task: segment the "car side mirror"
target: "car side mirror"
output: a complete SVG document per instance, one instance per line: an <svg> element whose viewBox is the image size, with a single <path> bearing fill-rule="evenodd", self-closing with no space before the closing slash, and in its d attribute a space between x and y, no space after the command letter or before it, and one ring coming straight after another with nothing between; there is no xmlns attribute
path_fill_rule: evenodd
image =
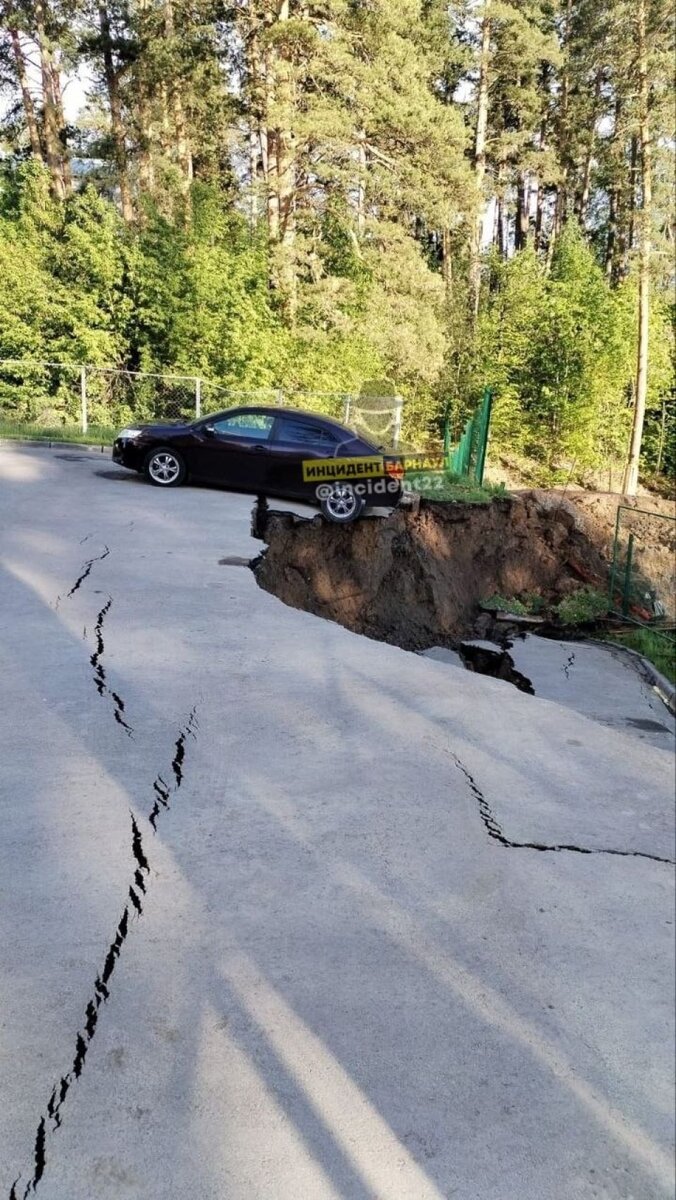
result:
<svg viewBox="0 0 676 1200"><path fill-rule="evenodd" d="M212 424L208 424L203 427L203 432L205 436L210 437L215 436L216 432L215 426Z"/></svg>

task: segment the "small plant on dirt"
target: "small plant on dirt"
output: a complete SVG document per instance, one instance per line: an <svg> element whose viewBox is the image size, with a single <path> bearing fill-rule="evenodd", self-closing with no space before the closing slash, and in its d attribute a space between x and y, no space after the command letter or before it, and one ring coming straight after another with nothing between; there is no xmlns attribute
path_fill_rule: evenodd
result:
<svg viewBox="0 0 676 1200"><path fill-rule="evenodd" d="M481 608L490 611L500 611L512 613L516 615L528 615L528 610L521 600L514 598L509 599L496 593L481 602Z"/></svg>
<svg viewBox="0 0 676 1200"><path fill-rule="evenodd" d="M528 614L536 616L544 613L547 607L547 603L544 597L538 593L534 592L526 592L521 594L520 601L525 607Z"/></svg>
<svg viewBox="0 0 676 1200"><path fill-rule="evenodd" d="M570 594L560 601L554 610L562 625L576 626L591 623L605 616L608 612L608 599L606 595L590 587L583 587Z"/></svg>
<svg viewBox="0 0 676 1200"><path fill-rule="evenodd" d="M443 471L428 472L408 471L406 475L406 485L409 490L416 492L425 500L443 503L449 502L462 503L488 503L495 498L508 497L504 484L479 484L470 477L456 475Z"/></svg>

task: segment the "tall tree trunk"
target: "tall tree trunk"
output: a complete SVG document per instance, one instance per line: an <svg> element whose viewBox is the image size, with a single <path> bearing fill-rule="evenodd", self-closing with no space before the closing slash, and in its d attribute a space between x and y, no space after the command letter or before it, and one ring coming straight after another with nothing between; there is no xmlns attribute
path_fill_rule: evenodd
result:
<svg viewBox="0 0 676 1200"><path fill-rule="evenodd" d="M530 229L529 208L529 185L526 173L520 173L517 180L517 192L515 238L515 247L517 251L526 248Z"/></svg>
<svg viewBox="0 0 676 1200"><path fill-rule="evenodd" d="M649 109L649 90L646 24L646 0L636 0L636 22L639 86L639 139L641 186L638 317L639 322L634 410L629 455L625 470L623 491L626 495L633 496L637 493L640 457L647 393L648 371L652 195L652 154Z"/></svg>
<svg viewBox="0 0 676 1200"><path fill-rule="evenodd" d="M639 144L637 136L633 134L631 140L630 164L629 207L629 217L626 250L627 256L635 246L636 230L636 218L638 179Z"/></svg>
<svg viewBox="0 0 676 1200"><path fill-rule="evenodd" d="M54 101L54 107L61 157L61 167L66 195L72 191L72 171L67 142L67 129L63 105L60 70L52 53L51 58L51 88Z"/></svg>
<svg viewBox="0 0 676 1200"><path fill-rule="evenodd" d="M357 135L358 178L357 183L357 234L360 239L364 236L366 221L366 189L367 167L366 134L365 129L359 129Z"/></svg>
<svg viewBox="0 0 676 1200"><path fill-rule="evenodd" d="M615 98L613 141L613 176L609 191L609 210L604 265L607 281L614 286L618 283L618 255L621 247L620 238L620 226L623 210L622 200L625 189L624 180L625 161L622 134L622 99L619 91Z"/></svg>
<svg viewBox="0 0 676 1200"><path fill-rule="evenodd" d="M472 317L476 320L479 310L481 283L481 257L485 203L484 190L484 183L486 171L486 146L489 104L489 76L491 27L490 0L485 0L481 25L481 35L477 100L477 113L474 150L475 208L471 241L469 286Z"/></svg>
<svg viewBox="0 0 676 1200"><path fill-rule="evenodd" d="M567 195L569 183L570 133L568 126L570 89L569 48L572 19L572 0L566 0L563 33L562 39L564 56L557 127L558 137L558 156L561 167L561 176L556 189L555 206L552 228L547 251L547 270L551 264L556 241L566 220L567 208Z"/></svg>
<svg viewBox="0 0 676 1200"><path fill-rule="evenodd" d="M125 223L131 223L134 218L134 213L128 174L128 161L125 132L122 115L118 72L115 65L112 46L110 19L105 0L99 0L99 20L101 35L105 77L111 117L111 128L115 161L117 171L122 213Z"/></svg>
<svg viewBox="0 0 676 1200"><path fill-rule="evenodd" d="M291 65L285 49L278 49L274 55L273 82L276 119L273 135L273 154L269 154L271 168L274 164L275 177L276 211L272 214L277 223L278 259L278 272L280 291L285 312L292 325L295 319L297 304L297 279L295 255L296 227L296 161L292 125L294 98ZM281 0L277 16L278 23L288 22L290 18L290 0Z"/></svg>
<svg viewBox="0 0 676 1200"><path fill-rule="evenodd" d="M609 192L609 211L604 263L606 278L611 283L615 283L616 267L616 256L618 213L618 185L613 185Z"/></svg>
<svg viewBox="0 0 676 1200"><path fill-rule="evenodd" d="M51 180L52 192L57 199L62 200L67 196L67 188L63 165L62 147L54 86L54 74L52 68L52 55L46 30L46 12L43 0L35 0L35 25L40 58L40 65L43 100L43 130L45 157Z"/></svg>
<svg viewBox="0 0 676 1200"><path fill-rule="evenodd" d="M184 189L188 190L193 178L193 160L184 106L179 87L173 73L169 83L169 97L174 128L175 146L176 157L182 174ZM175 43L175 30L173 4L173 0L164 0L164 17L165 35L170 42Z"/></svg>
<svg viewBox="0 0 676 1200"><path fill-rule="evenodd" d="M19 35L18 28L10 26L9 32L15 63L15 69L21 93L26 125L28 131L32 154L38 161L44 161L39 128L32 95L28 86L25 59Z"/></svg>
<svg viewBox="0 0 676 1200"><path fill-rule="evenodd" d="M575 211L581 225L584 226L589 202L594 144L599 101L601 93L602 73L599 69L595 76L592 106L591 123L586 144L580 189L575 201Z"/></svg>

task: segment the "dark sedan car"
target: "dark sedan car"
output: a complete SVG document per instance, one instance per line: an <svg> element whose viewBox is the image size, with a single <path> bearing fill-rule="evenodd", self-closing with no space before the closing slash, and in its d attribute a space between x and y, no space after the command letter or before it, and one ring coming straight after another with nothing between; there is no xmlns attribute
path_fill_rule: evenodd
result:
<svg viewBox="0 0 676 1200"><path fill-rule="evenodd" d="M346 427L326 417L297 410L253 406L232 409L184 424L143 424L123 429L115 440L112 456L115 462L144 474L153 485L164 487L178 486L189 478L240 490L293 498L319 504L326 518L345 524L359 516L366 504L396 506L401 494L400 483L383 469L382 450ZM338 464L327 460L357 459L356 463Z"/></svg>

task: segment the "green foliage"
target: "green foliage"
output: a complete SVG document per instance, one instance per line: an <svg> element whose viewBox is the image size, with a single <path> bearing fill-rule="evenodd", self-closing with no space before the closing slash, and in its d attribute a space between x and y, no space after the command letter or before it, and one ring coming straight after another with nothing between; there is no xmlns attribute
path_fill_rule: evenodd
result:
<svg viewBox="0 0 676 1200"><path fill-rule="evenodd" d="M481 602L481 608L488 611L496 611L511 613L518 615L528 615L529 610L525 604L520 600L516 598L507 598L496 593Z"/></svg>
<svg viewBox="0 0 676 1200"><path fill-rule="evenodd" d="M495 485L479 485L471 478L444 472L422 472L408 471L405 477L406 487L430 502L451 503L489 503L495 498L504 497L506 493L503 484Z"/></svg>
<svg viewBox="0 0 676 1200"><path fill-rule="evenodd" d="M558 619L563 625L575 626L592 623L607 615L608 609L608 597L594 589L590 587L583 587L570 594L560 601L555 610Z"/></svg>
<svg viewBox="0 0 676 1200"><path fill-rule="evenodd" d="M634 365L631 317L624 294L612 292L579 228L571 221L559 239L549 274L532 249L527 249L505 263L493 263L494 287L480 320L477 355L471 386L477 390L485 380L495 387L493 445L540 458L551 472L574 463L579 467L599 465L622 456L627 441L630 422L626 388Z"/></svg>
<svg viewBox="0 0 676 1200"><path fill-rule="evenodd" d="M627 455L638 337L636 259L643 234L644 164L638 146L636 7L627 0L566 6L538 0L495 0L489 5L438 0L326 0L319 6L258 0L223 7L211 0L164 0L159 6L103 0L95 6L34 5L18 0L6 9L21 36L0 30L0 74L8 99L0 130L0 357L105 364L135 370L199 375L215 384L211 396L267 388L336 394L306 401L340 415L340 393L359 394L365 381L387 379L389 393L404 396L403 443L439 448L446 419L456 442L487 385L494 389L492 447L526 463L543 485L615 469ZM643 466L652 475L676 472L672 253L673 153L669 106L670 27L665 0L649 0L648 38L653 186L650 346ZM20 417L71 423L77 408L76 377L37 367L28 376L2 371L0 403ZM75 128L66 126L56 92L77 74L88 81L88 99ZM139 383L134 402L115 400L120 418L152 410L152 396ZM92 399L98 420L111 403L103 385ZM463 488L462 481L443 481L449 500ZM50 88L39 68L41 52L50 62ZM480 111L487 128L479 154Z"/></svg>
<svg viewBox="0 0 676 1200"><path fill-rule="evenodd" d="M606 640L636 651L649 660L672 684L676 684L676 637L672 634L638 627L632 630L614 631L605 635Z"/></svg>

